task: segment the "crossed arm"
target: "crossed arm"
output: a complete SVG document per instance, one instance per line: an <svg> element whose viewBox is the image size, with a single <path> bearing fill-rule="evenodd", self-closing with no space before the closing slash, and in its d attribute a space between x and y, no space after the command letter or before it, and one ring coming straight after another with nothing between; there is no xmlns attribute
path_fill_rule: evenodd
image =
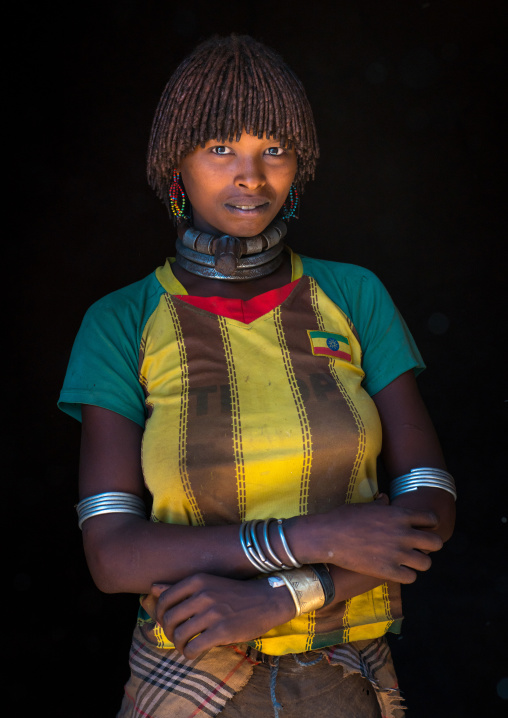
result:
<svg viewBox="0 0 508 718"><path fill-rule="evenodd" d="M267 582L255 579L256 571L245 556L238 540L238 526L193 527L154 523L126 514L111 514L88 519L83 526L83 539L88 564L97 587L106 592L129 592L149 594L148 606L177 648L191 659L214 645L247 640L291 619L294 613L294 604L286 588L272 589ZM450 495L440 489L420 489L398 497L392 504L383 496L369 504L341 506L323 515L295 517L287 522L286 535L293 552L302 563L324 562L330 564L336 590L335 602L360 594L387 580L410 583L416 579L417 571L427 570L432 564L427 552L438 551L451 534L454 522L454 502ZM144 488L140 461L142 428L114 412L92 406L84 406L80 474L80 498L107 491L122 491L142 496ZM380 415L383 429L383 459L388 475L393 478L418 466L445 468L440 446L411 372L406 372L373 397Z"/></svg>

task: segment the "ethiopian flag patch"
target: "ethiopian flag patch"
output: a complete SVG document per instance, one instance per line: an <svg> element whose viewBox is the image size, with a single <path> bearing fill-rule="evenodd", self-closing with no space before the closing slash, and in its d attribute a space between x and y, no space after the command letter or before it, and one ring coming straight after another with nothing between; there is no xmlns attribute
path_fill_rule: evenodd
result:
<svg viewBox="0 0 508 718"><path fill-rule="evenodd" d="M307 332L309 336L313 355L318 356L325 356L340 359L351 362L351 351L348 339L341 335L328 332L308 330Z"/></svg>

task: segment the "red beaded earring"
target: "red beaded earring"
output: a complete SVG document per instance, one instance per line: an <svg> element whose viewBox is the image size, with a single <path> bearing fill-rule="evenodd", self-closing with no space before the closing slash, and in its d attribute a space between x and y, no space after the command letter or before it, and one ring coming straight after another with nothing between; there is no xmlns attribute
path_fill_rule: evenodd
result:
<svg viewBox="0 0 508 718"><path fill-rule="evenodd" d="M180 174L177 170L173 170L173 180L170 186L169 194L171 209L176 219L188 219L188 216L184 213L186 202L186 195L184 190L180 183ZM181 201L181 206L178 205L179 198Z"/></svg>
<svg viewBox="0 0 508 718"><path fill-rule="evenodd" d="M298 214L297 214L299 202L299 196L295 186L292 184L290 188L288 196L286 199L282 208L283 213L282 215L282 219L287 220L294 218L298 218Z"/></svg>

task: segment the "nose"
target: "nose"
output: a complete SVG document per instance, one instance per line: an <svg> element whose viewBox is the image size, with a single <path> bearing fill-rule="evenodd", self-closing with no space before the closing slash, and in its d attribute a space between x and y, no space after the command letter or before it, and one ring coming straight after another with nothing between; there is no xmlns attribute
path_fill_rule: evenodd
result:
<svg viewBox="0 0 508 718"><path fill-rule="evenodd" d="M265 184L266 178L262 164L262 162L256 158L242 158L235 180L236 185L244 189L253 190L257 189Z"/></svg>

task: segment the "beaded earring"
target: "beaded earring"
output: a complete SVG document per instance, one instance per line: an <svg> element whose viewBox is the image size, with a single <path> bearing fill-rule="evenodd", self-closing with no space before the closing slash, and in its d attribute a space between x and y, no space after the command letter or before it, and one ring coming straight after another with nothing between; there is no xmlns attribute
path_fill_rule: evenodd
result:
<svg viewBox="0 0 508 718"><path fill-rule="evenodd" d="M285 201L282 209L283 213L282 215L282 219L287 220L294 218L298 218L297 212L299 203L299 196L295 186L292 184L290 188L288 196Z"/></svg>
<svg viewBox="0 0 508 718"><path fill-rule="evenodd" d="M184 190L180 183L180 174L177 170L173 170L173 180L169 189L169 195L172 212L176 219L188 219L188 216L184 213L186 202L186 195ZM181 208L178 203L179 199L181 199Z"/></svg>

